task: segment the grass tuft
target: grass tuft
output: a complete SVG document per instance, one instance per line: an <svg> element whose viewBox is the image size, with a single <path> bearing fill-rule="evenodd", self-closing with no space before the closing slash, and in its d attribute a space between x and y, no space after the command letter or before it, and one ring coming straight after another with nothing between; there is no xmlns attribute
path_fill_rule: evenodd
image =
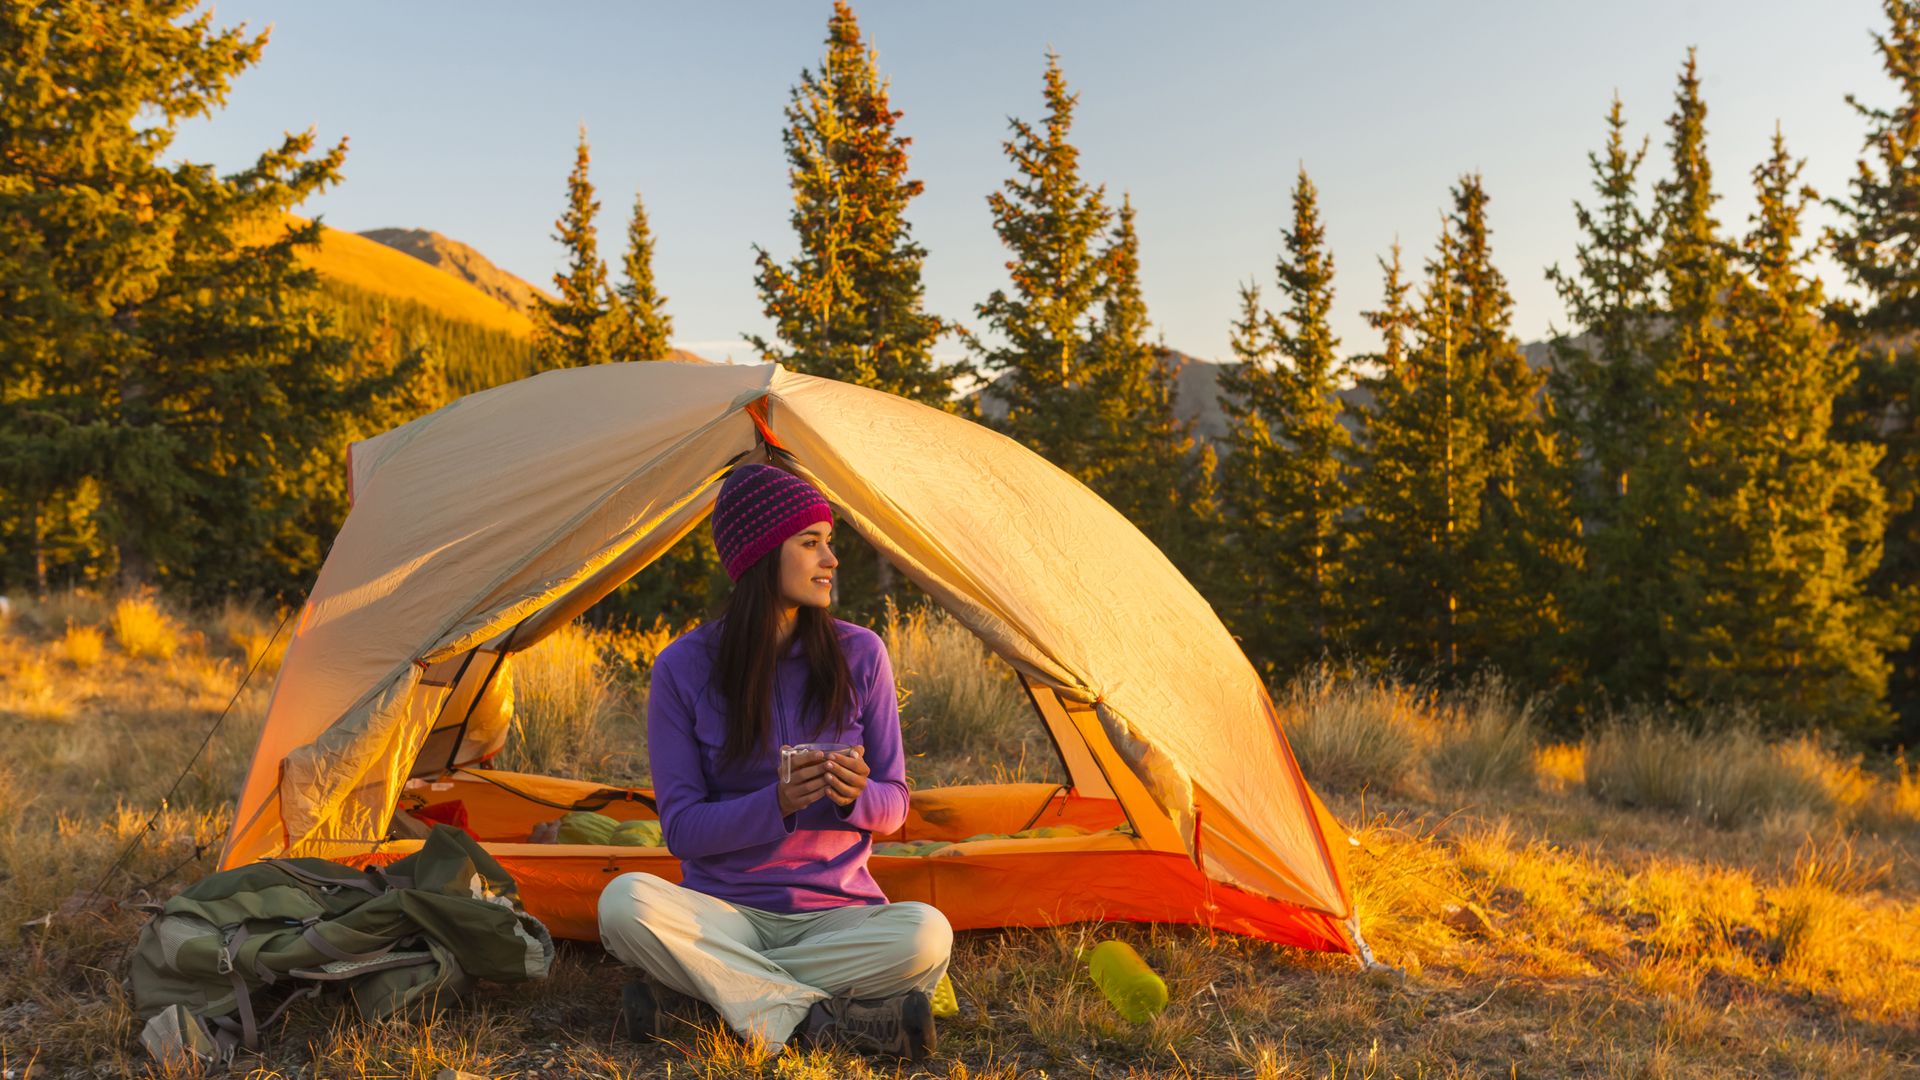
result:
<svg viewBox="0 0 1920 1080"><path fill-rule="evenodd" d="M1605 724L1587 741L1584 779L1590 795L1622 805L1666 809L1721 826L1799 817L1846 822L1863 813L1882 795L1878 781L1861 767L1861 758L1840 758L1811 736L1771 744L1738 715L1712 717L1697 728L1678 723L1673 717L1643 712Z"/></svg>
<svg viewBox="0 0 1920 1080"><path fill-rule="evenodd" d="M115 641L125 654L136 659L147 658L164 661L172 659L181 644L180 628L150 595L123 597L114 607L110 622Z"/></svg>
<svg viewBox="0 0 1920 1080"><path fill-rule="evenodd" d="M995 657L971 631L941 608L921 605L902 613L889 601L881 633L893 668L902 717L903 738L910 753L962 765L961 775L945 774L940 782L985 781L997 766L997 782L1045 779L1043 764L1053 757L1037 716L1010 667ZM915 770L915 782L930 782L923 770Z"/></svg>
<svg viewBox="0 0 1920 1080"><path fill-rule="evenodd" d="M59 656L74 668L83 669L94 667L102 658L105 650L105 637L97 627L89 625L78 625L69 623L56 649Z"/></svg>
<svg viewBox="0 0 1920 1080"><path fill-rule="evenodd" d="M1537 699L1521 699L1507 681L1494 674L1475 679L1463 692L1438 703L1439 738L1433 741L1427 764L1434 781L1453 788L1507 789L1529 778L1531 774L1538 706Z"/></svg>
<svg viewBox="0 0 1920 1080"><path fill-rule="evenodd" d="M609 680L602 666L599 647L589 632L576 623L561 628L525 652L511 657L514 719L507 744L501 756L503 767L520 771L549 772L559 775L589 775L606 753L602 729L610 694Z"/></svg>
<svg viewBox="0 0 1920 1080"><path fill-rule="evenodd" d="M1318 665L1293 680L1276 701L1287 738L1306 775L1315 784L1348 791L1372 784L1399 791L1412 786L1432 729L1431 719L1422 715L1428 695L1424 688L1363 676L1342 682L1330 666Z"/></svg>
<svg viewBox="0 0 1920 1080"><path fill-rule="evenodd" d="M292 634L291 619L283 629L284 611L266 613L250 605L229 600L215 613L213 621L217 639L225 643L238 656L243 670L252 669L258 662L258 675L270 676L279 670Z"/></svg>

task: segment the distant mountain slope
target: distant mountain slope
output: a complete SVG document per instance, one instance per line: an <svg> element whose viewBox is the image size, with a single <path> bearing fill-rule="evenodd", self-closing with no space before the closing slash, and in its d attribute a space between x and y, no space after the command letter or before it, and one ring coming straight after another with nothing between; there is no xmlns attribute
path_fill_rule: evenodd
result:
<svg viewBox="0 0 1920 1080"><path fill-rule="evenodd" d="M326 228L319 249L302 251L300 257L327 279L373 293L411 301L443 317L526 340L532 337L533 327L528 316L461 278L378 242L356 234Z"/></svg>
<svg viewBox="0 0 1920 1080"><path fill-rule="evenodd" d="M530 314L537 299L546 295L534 285L498 267L473 247L433 231L420 229L382 228L361 231L358 235L413 257L465 281L522 314Z"/></svg>

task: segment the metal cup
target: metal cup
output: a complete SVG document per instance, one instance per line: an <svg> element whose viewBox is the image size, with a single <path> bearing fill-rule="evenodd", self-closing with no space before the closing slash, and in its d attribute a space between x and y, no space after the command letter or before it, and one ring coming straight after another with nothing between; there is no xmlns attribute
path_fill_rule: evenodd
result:
<svg viewBox="0 0 1920 1080"><path fill-rule="evenodd" d="M832 742L810 742L783 747L781 757L780 770L781 782L792 783L792 761L797 754L813 751L818 751L829 754L848 750L852 748L851 744Z"/></svg>

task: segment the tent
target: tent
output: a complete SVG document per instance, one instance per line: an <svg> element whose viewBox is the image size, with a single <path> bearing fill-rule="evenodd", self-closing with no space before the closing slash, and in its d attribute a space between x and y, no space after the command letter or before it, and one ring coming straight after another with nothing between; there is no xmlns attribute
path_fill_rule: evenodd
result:
<svg viewBox="0 0 1920 1080"><path fill-rule="evenodd" d="M511 718L511 656L568 623L701 524L734 463L775 460L818 485L842 519L1014 669L1059 753L1067 784L982 784L916 791L899 840L949 840L1072 823L1085 835L972 840L924 857L874 855L870 867L890 898L935 903L958 928L1050 924L1100 918L1193 923L1295 945L1363 955L1344 858L1351 839L1305 782L1259 676L1207 603L1148 539L1086 487L1016 442L965 419L890 394L766 365L647 361L552 371L468 396L349 450L351 509L296 622L222 856L223 868L274 855L312 855L361 864L391 861L418 845L390 835L396 806L461 800L486 847L517 877L526 906L560 935L596 941L595 900L605 880L634 869L678 880L679 864L665 849L526 843L531 826L576 806L623 818L651 817L650 792L484 768Z"/></svg>

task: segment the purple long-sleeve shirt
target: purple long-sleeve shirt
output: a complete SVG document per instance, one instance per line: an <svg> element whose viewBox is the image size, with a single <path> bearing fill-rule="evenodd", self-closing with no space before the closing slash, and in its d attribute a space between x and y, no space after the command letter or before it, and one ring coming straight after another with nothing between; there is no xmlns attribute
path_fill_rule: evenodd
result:
<svg viewBox="0 0 1920 1080"><path fill-rule="evenodd" d="M872 833L890 834L904 823L908 807L898 710L890 661L881 638L862 626L834 619L851 675L854 699L844 728L837 734L831 722L816 732L817 704L804 724L801 711L808 668L798 639L789 644L776 666L770 737L764 749L746 762L722 763L721 754L729 724L724 699L711 685L718 644L718 623L705 624L670 643L654 660L648 704L648 740L656 802L667 848L681 860L684 886L737 904L777 912L809 911L850 904L880 904L887 900L867 869ZM824 740L864 746L870 773L867 786L850 808L841 808L826 795L795 814L782 816L778 804L779 745Z"/></svg>

